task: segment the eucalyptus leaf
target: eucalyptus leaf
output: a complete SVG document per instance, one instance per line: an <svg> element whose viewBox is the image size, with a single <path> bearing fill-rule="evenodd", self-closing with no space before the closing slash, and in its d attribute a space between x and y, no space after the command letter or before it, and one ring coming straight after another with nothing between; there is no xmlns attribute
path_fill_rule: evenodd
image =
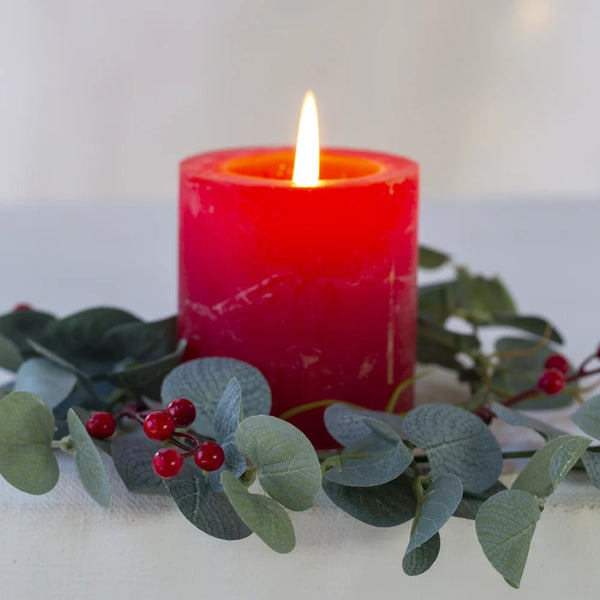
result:
<svg viewBox="0 0 600 600"><path fill-rule="evenodd" d="M403 569L406 575L413 576L420 575L428 570L436 560L440 550L440 538L439 533L437 533L424 543L405 555L402 562Z"/></svg>
<svg viewBox="0 0 600 600"><path fill-rule="evenodd" d="M155 473L152 467L152 460L155 453L161 448L162 444L149 439L140 428L130 433L117 436L111 441L111 453L116 469L129 491L134 493L157 494L164 494L168 493L160 478Z"/></svg>
<svg viewBox="0 0 600 600"><path fill-rule="evenodd" d="M0 334L0 367L14 372L17 371L23 361L23 357L20 350L14 342L4 335Z"/></svg>
<svg viewBox="0 0 600 600"><path fill-rule="evenodd" d="M588 400L578 408L576 412L570 416L570 419L585 433L598 440L600 440L600 394Z"/></svg>
<svg viewBox="0 0 600 600"><path fill-rule="evenodd" d="M297 511L306 510L314 505L321 490L321 471L319 461L312 445L304 434L289 423L271 416L260 415L247 417L239 424L236 435L236 444L243 455L257 467L257 476L265 492L289 509Z"/></svg>
<svg viewBox="0 0 600 600"><path fill-rule="evenodd" d="M54 316L48 313L31 310L25 310L8 313L0 316L0 334L11 340L23 354L28 355L30 348L28 343L28 339L39 340L43 338L43 333L46 326L51 322L55 320Z"/></svg>
<svg viewBox="0 0 600 600"><path fill-rule="evenodd" d="M411 443L425 451L428 457L433 478L446 472L455 474L459 477L468 492L482 492L495 483L502 470L502 452L496 439L481 419L471 413L454 406L439 404L421 405L410 411L404 421L404 435Z"/></svg>
<svg viewBox="0 0 600 600"><path fill-rule="evenodd" d="M419 248L418 262L420 268L429 269L437 269L450 261L450 256L428 246L420 245Z"/></svg>
<svg viewBox="0 0 600 600"><path fill-rule="evenodd" d="M111 494L111 486L109 477L99 452L86 430L85 426L74 411L70 409L67 414L67 421L71 438L75 451L75 460L78 473L86 491L97 503L104 507L109 506Z"/></svg>
<svg viewBox="0 0 600 600"><path fill-rule="evenodd" d="M577 462L590 444L591 440L582 436L564 435L548 442L533 455L512 485L512 489L528 492L542 502L551 494L566 475Z"/></svg>
<svg viewBox="0 0 600 600"><path fill-rule="evenodd" d="M198 415L192 427L200 434L215 438L214 422L216 407L223 391L231 378L235 377L241 386L243 411L245 416L268 414L271 409L271 392L267 381L259 370L245 362L230 358L212 357L193 360L183 363L168 374L163 383L161 393L162 401L165 406L175 398L184 397L193 402Z"/></svg>
<svg viewBox="0 0 600 600"><path fill-rule="evenodd" d="M59 366L48 359L35 357L27 360L21 365L16 375L14 390L31 392L41 397L50 408L54 408L72 392L77 382L77 376L71 371Z"/></svg>
<svg viewBox="0 0 600 600"><path fill-rule="evenodd" d="M156 360L175 351L177 346L177 317L171 317L166 319L150 322L129 321L110 328L106 332L103 337L103 341L117 356L133 358L137 361L146 362Z"/></svg>
<svg viewBox="0 0 600 600"><path fill-rule="evenodd" d="M179 475L171 479L165 479L164 484L184 516L195 526L209 535L220 539L229 540L242 539L249 536L252 532L238 516L224 492L217 493L212 490L206 478L198 467L187 461Z"/></svg>
<svg viewBox="0 0 600 600"><path fill-rule="evenodd" d="M406 551L407 555L424 544L436 534L451 517L460 503L463 493L463 487L459 478L455 475L448 473L443 473L433 479L418 504L417 514L411 532L410 540Z"/></svg>
<svg viewBox="0 0 600 600"><path fill-rule="evenodd" d="M0 398L0 474L14 487L31 494L43 494L48 492L57 484L59 473L58 463L51 449L51 444L54 431L54 418L51 411L41 398L29 392L12 392Z"/></svg>
<svg viewBox="0 0 600 600"><path fill-rule="evenodd" d="M343 453L336 457L332 467L325 474L326 479L342 485L362 487L374 486L384 484L397 478L411 463L413 459L413 454L403 443L400 437L389 427L380 421L366 417L363 422L371 430L368 435L346 447Z"/></svg>
<svg viewBox="0 0 600 600"><path fill-rule="evenodd" d="M479 509L485 500L497 493L507 489L505 485L499 481L480 494L465 493L453 516L470 520L474 520Z"/></svg>
<svg viewBox="0 0 600 600"><path fill-rule="evenodd" d="M419 286L418 293L418 309L419 319L442 326L455 309L456 303L455 297L456 281L452 280Z"/></svg>
<svg viewBox="0 0 600 600"><path fill-rule="evenodd" d="M353 487L337 484L327 479L323 479L323 489L332 502L347 513L358 520L377 527L392 527L408 521L414 517L416 512L416 502L412 488L412 480L404 474L395 479L382 485L367 487Z"/></svg>
<svg viewBox="0 0 600 600"><path fill-rule="evenodd" d="M589 449L582 455L581 460L591 482L595 487L600 488L600 448L595 447Z"/></svg>
<svg viewBox="0 0 600 600"><path fill-rule="evenodd" d="M236 433L242 414L242 394L241 387L237 379L234 377L227 384L218 403L215 414L215 420L216 440L223 448L225 455L225 465L238 479L246 469L246 463L244 458L237 447L235 439Z"/></svg>
<svg viewBox="0 0 600 600"><path fill-rule="evenodd" d="M339 443L345 446L350 445L364 438L372 433L371 429L365 422L365 418L375 419L384 423L397 433L401 434L403 418L396 414L354 407L340 403L336 403L327 407L324 412L324 420L328 433Z"/></svg>
<svg viewBox="0 0 600 600"><path fill-rule="evenodd" d="M529 428L534 430L546 440L553 439L564 435L565 432L543 422L528 416L518 411L498 403L493 403L491 408L496 416L509 425Z"/></svg>
<svg viewBox="0 0 600 600"><path fill-rule="evenodd" d="M253 531L271 548L279 553L289 553L295 548L295 535L292 523L287 513L277 502L266 496L250 493L241 481L229 471L224 471L221 476L226 495L234 509L245 524Z"/></svg>
<svg viewBox="0 0 600 600"><path fill-rule="evenodd" d="M540 510L534 497L529 493L519 490L506 490L495 494L483 503L476 516L476 532L484 553L492 565L505 579L512 586L518 589L527 558L531 541L540 515Z"/></svg>
<svg viewBox="0 0 600 600"><path fill-rule="evenodd" d="M118 387L141 391L152 384L153 382L160 381L180 363L186 346L186 340L180 340L175 351L150 362L145 363L129 367L122 370L113 372L97 378L98 379L104 378L112 384Z"/></svg>

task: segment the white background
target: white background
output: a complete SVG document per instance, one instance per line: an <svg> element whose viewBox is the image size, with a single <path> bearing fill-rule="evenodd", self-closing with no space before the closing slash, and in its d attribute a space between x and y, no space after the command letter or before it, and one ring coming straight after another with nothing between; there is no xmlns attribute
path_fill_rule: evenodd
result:
<svg viewBox="0 0 600 600"><path fill-rule="evenodd" d="M600 2L593 0L298 0L103 0L0 0L0 202L88 202L124 200L173 202L177 191L177 161L189 154L224 146L293 143L301 97L306 87L314 87L320 105L323 141L328 144L371 148L409 155L422 163L423 197L472 199L478 202L501 199L595 196L600 190L600 137L598 114L600 103Z"/></svg>

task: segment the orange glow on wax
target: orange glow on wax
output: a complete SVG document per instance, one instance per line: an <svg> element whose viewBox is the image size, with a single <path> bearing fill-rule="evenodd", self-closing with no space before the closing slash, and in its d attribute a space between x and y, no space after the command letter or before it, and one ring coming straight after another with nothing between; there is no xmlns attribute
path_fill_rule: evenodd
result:
<svg viewBox="0 0 600 600"><path fill-rule="evenodd" d="M295 185L302 187L307 187L316 186L319 181L320 155L318 115L315 96L311 90L305 93L302 107L299 124L292 180Z"/></svg>

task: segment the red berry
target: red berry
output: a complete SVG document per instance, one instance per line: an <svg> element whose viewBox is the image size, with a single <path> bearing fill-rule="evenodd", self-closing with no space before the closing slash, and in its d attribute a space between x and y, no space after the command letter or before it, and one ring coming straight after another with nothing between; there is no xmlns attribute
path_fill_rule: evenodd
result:
<svg viewBox="0 0 600 600"><path fill-rule="evenodd" d="M479 408L474 411L474 414L480 418L485 424L489 425L495 416L493 412L490 408L484 406Z"/></svg>
<svg viewBox="0 0 600 600"><path fill-rule="evenodd" d="M116 425L116 421L110 413L106 412L96 412L86 423L86 429L89 435L96 438L101 439L109 437L114 433Z"/></svg>
<svg viewBox="0 0 600 600"><path fill-rule="evenodd" d="M32 310L32 306L30 304L26 303L17 303L13 308L13 312L31 311Z"/></svg>
<svg viewBox="0 0 600 600"><path fill-rule="evenodd" d="M562 355L557 353L549 356L545 363L545 368L550 369L554 368L560 371L564 374L567 375L570 369L569 361Z"/></svg>
<svg viewBox="0 0 600 600"><path fill-rule="evenodd" d="M194 455L194 460L200 468L206 471L214 471L218 469L223 465L225 458L224 451L220 445L213 441L205 441Z"/></svg>
<svg viewBox="0 0 600 600"><path fill-rule="evenodd" d="M176 476L181 470L183 466L183 458L179 452L172 448L162 448L155 453L152 462L153 469L158 476L162 478L170 478Z"/></svg>
<svg viewBox="0 0 600 600"><path fill-rule="evenodd" d="M565 374L557 369L553 368L544 371L538 381L538 388L550 395L561 393L564 387L566 382Z"/></svg>
<svg viewBox="0 0 600 600"><path fill-rule="evenodd" d="M171 416L177 427L188 427L193 423L196 417L196 409L193 403L187 399L183 398L175 399L169 403L166 410L170 416Z"/></svg>
<svg viewBox="0 0 600 600"><path fill-rule="evenodd" d="M151 439L160 441L164 441L171 437L175 429L175 423L170 415L164 411L153 411L146 416L143 423L143 428L146 435Z"/></svg>

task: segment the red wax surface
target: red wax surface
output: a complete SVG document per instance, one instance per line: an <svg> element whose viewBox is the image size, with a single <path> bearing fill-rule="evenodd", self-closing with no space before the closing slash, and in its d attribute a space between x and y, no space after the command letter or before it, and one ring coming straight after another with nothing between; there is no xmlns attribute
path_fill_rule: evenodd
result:
<svg viewBox="0 0 600 600"><path fill-rule="evenodd" d="M296 406L317 401L336 399L383 411L396 385L413 375L415 359L418 190L418 165L408 159L379 153L341 149L321 150L321 180L316 187L299 187L292 185L293 150L288 148L253 148L222 151L195 156L183 161L180 168L179 333L189 340L187 357L220 356L239 358L261 369L273 391L273 413L276 417ZM288 419L306 433L318 449L337 446L324 429L321 407ZM395 410L402 413L412 406L412 391L404 392Z"/></svg>

